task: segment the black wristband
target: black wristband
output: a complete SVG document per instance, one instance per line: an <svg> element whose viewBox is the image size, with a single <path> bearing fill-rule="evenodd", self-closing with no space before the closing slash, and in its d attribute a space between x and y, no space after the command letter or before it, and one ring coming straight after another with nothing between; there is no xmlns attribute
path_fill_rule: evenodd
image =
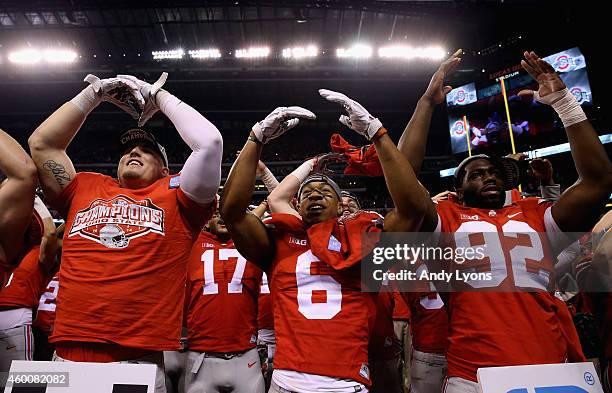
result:
<svg viewBox="0 0 612 393"><path fill-rule="evenodd" d="M254 142L254 143L262 145L263 143L257 139L255 135L249 135L248 140Z"/></svg>

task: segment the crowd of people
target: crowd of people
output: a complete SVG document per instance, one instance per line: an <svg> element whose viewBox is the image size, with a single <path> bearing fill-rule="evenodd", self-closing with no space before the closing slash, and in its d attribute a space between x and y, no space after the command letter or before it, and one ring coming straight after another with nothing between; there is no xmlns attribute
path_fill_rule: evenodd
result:
<svg viewBox="0 0 612 393"><path fill-rule="evenodd" d="M315 157L303 152L300 165L289 173L275 173L265 165L266 153L287 148L276 140L305 121L316 121L316 114L300 106L279 107L253 126L239 154L223 155L223 139L216 126L197 111L163 88L165 75L152 85L127 74L104 80L88 74L88 86L44 121L28 138L29 153L7 133L0 130L0 170L6 177L0 187L0 372L9 371L12 360L50 360L64 362L119 362L157 365L155 392L272 392L276 393L355 392L478 393L477 369L485 367L595 361L606 392L612 392L612 301L610 279L612 214L603 211L612 190L612 164L591 123L552 67L533 52L525 52L521 64L538 84L538 91L521 91L521 97L551 106L564 126L578 177L564 192L554 181L551 162L537 158L527 164L539 196L528 196L520 190L519 166L527 160L524 156L494 157L481 154L467 157L454 172L454 189L432 196L427 183L419 181L433 111L451 89L444 81L462 59L459 49L435 71L397 145L379 120L361 104L339 92L322 89L318 93L341 113L339 121L363 139L369 150L359 158L360 170L377 172L384 180L388 201L369 194L362 198L350 191L350 183L336 181L329 166L352 157L323 150ZM152 133L137 127L119 135L120 156L116 178L100 173L77 172L67 150L88 116L103 101L112 102L143 125L159 110L170 120L189 151L179 174L170 174L167 150ZM402 282L363 280L364 259L375 246L364 239L381 237L385 233L420 233L430 246L453 248L485 246L484 257L459 263L447 260L421 260L414 264L392 258L381 266L390 272L406 269L468 273L487 272L489 279L475 278L452 282L451 289L436 282L408 291ZM263 201L253 196L258 180L269 192ZM234 162L221 190L222 162ZM109 154L92 145L77 154ZM56 227L49 209L64 223Z"/></svg>

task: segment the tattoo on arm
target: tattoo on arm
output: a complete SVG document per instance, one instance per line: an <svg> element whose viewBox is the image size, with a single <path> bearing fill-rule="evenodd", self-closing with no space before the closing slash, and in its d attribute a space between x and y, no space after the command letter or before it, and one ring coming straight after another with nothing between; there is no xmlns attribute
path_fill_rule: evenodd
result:
<svg viewBox="0 0 612 393"><path fill-rule="evenodd" d="M58 184L62 187L66 185L72 180L64 165L58 163L52 160L48 160L43 164L43 168L48 171L52 173Z"/></svg>

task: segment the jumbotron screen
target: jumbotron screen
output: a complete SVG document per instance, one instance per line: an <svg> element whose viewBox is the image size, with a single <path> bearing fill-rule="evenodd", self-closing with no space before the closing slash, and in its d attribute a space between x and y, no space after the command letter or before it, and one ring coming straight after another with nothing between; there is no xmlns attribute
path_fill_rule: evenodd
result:
<svg viewBox="0 0 612 393"><path fill-rule="evenodd" d="M474 150L507 146L510 151L510 135L508 131L508 123L500 81L474 82L453 89L447 96L448 121L453 155L467 151L466 124L469 131L470 148ZM519 97L518 92L524 89L537 89L537 84L526 72L516 72L505 78L505 82L511 126L517 150L534 146L537 136L562 129L562 125L551 109L533 100ZM545 60L553 66L572 93L582 105L593 105L593 100L586 70L586 61L579 48L575 47L546 57Z"/></svg>

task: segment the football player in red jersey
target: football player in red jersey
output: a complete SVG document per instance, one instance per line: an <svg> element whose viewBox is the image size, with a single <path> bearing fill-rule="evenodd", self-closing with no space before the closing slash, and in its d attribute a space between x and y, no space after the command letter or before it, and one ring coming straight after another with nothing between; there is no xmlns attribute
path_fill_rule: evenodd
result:
<svg viewBox="0 0 612 393"><path fill-rule="evenodd" d="M56 254L59 242L56 236L55 226L48 210L40 198L36 195L32 217L26 232L28 236L22 247L24 254L18 265L9 271L9 276L4 289L0 294L0 371L5 373L9 370L12 360L33 360L34 346L32 327L34 316L41 294L45 291L46 285L56 270Z"/></svg>
<svg viewBox="0 0 612 393"><path fill-rule="evenodd" d="M262 276L262 271L255 265L249 262L236 250L223 221L217 213L208 223L209 231L202 231L193 247L188 267L187 288L187 320L189 350L187 354L185 385L186 393L209 392L243 392L264 393L264 383L259 356L256 346L257 334L257 304Z"/></svg>
<svg viewBox="0 0 612 393"><path fill-rule="evenodd" d="M274 305L274 319L277 347L271 392L299 392L330 391L345 392L366 391L370 381L367 363L367 348L374 315L373 295L362 292L359 264L362 254L347 252L349 245L359 250L362 232L377 231L374 221L380 218L376 215L361 212L341 218L341 193L336 183L325 176L311 176L304 181L298 193L299 218L289 214L273 213L266 226L256 217L246 213L254 186L257 163L264 144L296 125L299 117L313 119L315 114L298 107L276 108L264 121L256 123L227 180L222 198L221 213L238 249L247 259L260 265L267 273ZM372 116L358 103L341 94L321 89L320 94L329 100L342 104L348 113L341 121L373 142L379 155L389 190L397 206L385 223L385 229L401 230L415 224L407 222L410 207L403 203L411 191L406 187L404 171L413 171L388 136L380 121ZM427 199L427 192L420 195Z"/></svg>
<svg viewBox="0 0 612 393"><path fill-rule="evenodd" d="M458 166L455 176L459 202L441 201L437 205L429 200L414 204L413 215L423 220L419 230L447 233L454 247L472 247L485 241L487 245L485 258L456 265L453 269L481 269L491 272L490 280L465 280L458 288L467 290L483 289L487 292L451 292L447 304L449 319L448 375L445 385L445 392L479 392L475 371L480 367L564 362L568 356L568 345L564 337L553 293L554 283L552 276L554 253L569 243L564 232L587 231L592 227L612 189L612 165L598 137L581 108L552 67L532 52L525 52L522 66L539 83L538 91L522 91L522 96L533 97L540 102L553 107L564 124L579 178L575 184L563 193L557 202L542 202L535 198L522 199L504 207L504 190L512 187L509 168L500 160L481 155L468 158ZM400 151L418 161L423 158L426 137L433 107L444 100L451 87L443 84L446 73L460 61L460 50L445 62L434 75L425 94L420 100L411 122L413 127L404 134L400 143ZM422 187L416 178L411 178L412 187ZM545 231L547 236L538 236Z"/></svg>
<svg viewBox="0 0 612 393"><path fill-rule="evenodd" d="M129 76L100 80L90 75L85 79L92 84L57 110L36 129L28 140L45 194L51 203L66 219L60 274L62 289L58 292L56 319L51 340L56 346L56 360L95 362L127 361L157 364L156 393L165 392L162 350L178 350L185 291L185 274L190 250L202 227L215 208L215 197L221 175L222 138L216 127L195 110L162 88L159 82L153 85ZM179 175L169 176L168 161L164 149L149 132L138 129L129 130L120 137L122 149L117 171L118 180L98 173L76 172L66 150L87 117L103 100L113 102L136 117L141 110L141 124L158 110L166 115L192 151Z"/></svg>
<svg viewBox="0 0 612 393"><path fill-rule="evenodd" d="M17 258L24 242L24 234L31 221L33 209L35 191L37 183L37 174L36 167L32 160L19 144L9 135L0 129L0 174L7 176L0 184L0 292L8 278L8 272L12 267L12 262Z"/></svg>
<svg viewBox="0 0 612 393"><path fill-rule="evenodd" d="M416 393L437 393L441 391L446 374L447 366L445 355L447 345L448 331L447 313L440 295L436 293L403 292L402 297L410 308L412 340L410 391Z"/></svg>

